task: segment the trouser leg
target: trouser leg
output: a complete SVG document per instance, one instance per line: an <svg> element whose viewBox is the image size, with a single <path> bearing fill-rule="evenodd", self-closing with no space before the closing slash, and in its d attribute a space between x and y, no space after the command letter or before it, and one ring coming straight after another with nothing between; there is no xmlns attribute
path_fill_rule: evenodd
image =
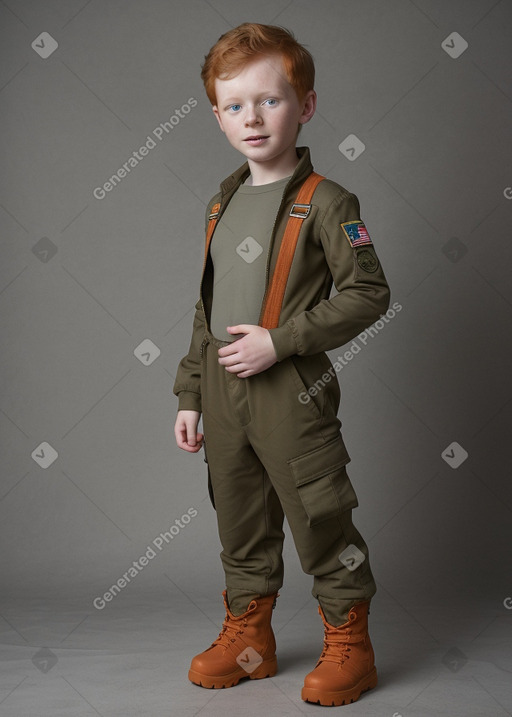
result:
<svg viewBox="0 0 512 717"><path fill-rule="evenodd" d="M218 362L217 348L225 343L212 338L204 349L202 378L203 422L207 458L215 505L220 540L222 545L221 558L225 574L228 602L233 615L242 614L253 597L269 595L281 588L283 578L282 546L284 537L283 529L283 510L264 466L250 444L243 424L246 418L242 380L227 372Z"/></svg>
<svg viewBox="0 0 512 717"><path fill-rule="evenodd" d="M357 602L370 599L377 591L370 567L367 545L352 521L352 509L358 506L357 498L344 466L349 459L340 432L341 423L337 417L339 402L339 388L336 379L324 386L314 400L306 401L305 389L321 377L330 363L326 354L313 357L294 357L275 364L266 371L245 380L247 411L251 418L246 427L247 436L265 468L287 517L303 570L314 577L312 593L320 602L328 620L334 625L344 624L349 608Z"/></svg>

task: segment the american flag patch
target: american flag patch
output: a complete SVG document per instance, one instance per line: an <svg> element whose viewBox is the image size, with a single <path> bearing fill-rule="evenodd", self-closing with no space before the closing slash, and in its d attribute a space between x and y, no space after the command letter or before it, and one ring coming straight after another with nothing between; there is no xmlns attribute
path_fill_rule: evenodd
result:
<svg viewBox="0 0 512 717"><path fill-rule="evenodd" d="M364 245L371 245L372 243L367 230L364 224L361 220L355 221L341 223L340 225L346 236L352 248Z"/></svg>

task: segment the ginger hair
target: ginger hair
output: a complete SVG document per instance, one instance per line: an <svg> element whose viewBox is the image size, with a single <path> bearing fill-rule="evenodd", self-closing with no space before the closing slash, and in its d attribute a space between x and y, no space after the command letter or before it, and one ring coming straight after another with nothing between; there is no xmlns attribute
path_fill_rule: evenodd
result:
<svg viewBox="0 0 512 717"><path fill-rule="evenodd" d="M202 66L201 75L208 98L212 105L216 105L215 79L230 79L240 72L246 64L257 57L268 55L281 55L288 81L295 91L300 102L308 92L314 88L315 70L313 56L295 38L291 32L282 27L255 23L243 23L222 35L205 57L205 61Z"/></svg>

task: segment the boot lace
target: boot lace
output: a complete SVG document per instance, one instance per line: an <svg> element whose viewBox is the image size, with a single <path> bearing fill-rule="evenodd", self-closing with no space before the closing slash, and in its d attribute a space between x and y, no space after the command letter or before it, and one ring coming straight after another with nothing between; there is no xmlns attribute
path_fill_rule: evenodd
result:
<svg viewBox="0 0 512 717"><path fill-rule="evenodd" d="M217 638L212 644L212 646L219 645L227 647L236 642L238 638L238 636L243 634L244 630L247 626L247 620L245 617L241 623L232 621L228 615L226 615L221 632Z"/></svg>
<svg viewBox="0 0 512 717"><path fill-rule="evenodd" d="M318 662L331 662L342 665L350 657L349 653L351 649L349 638L352 633L352 629L348 628L342 633L333 634L326 630L324 638L324 644L323 649Z"/></svg>

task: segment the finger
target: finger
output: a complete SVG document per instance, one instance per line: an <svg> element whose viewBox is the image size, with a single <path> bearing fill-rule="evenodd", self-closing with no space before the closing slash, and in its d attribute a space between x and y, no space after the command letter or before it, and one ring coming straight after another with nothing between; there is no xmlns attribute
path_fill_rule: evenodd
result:
<svg viewBox="0 0 512 717"><path fill-rule="evenodd" d="M225 357L218 357L218 363L224 366L232 366L239 365L241 361L239 353L237 352Z"/></svg>
<svg viewBox="0 0 512 717"><path fill-rule="evenodd" d="M223 357L228 356L238 351L238 347L233 347L233 344L236 342L232 342L226 346L222 347L218 349L218 355Z"/></svg>
<svg viewBox="0 0 512 717"><path fill-rule="evenodd" d="M196 450L196 448L195 447L191 447L187 444L186 436L177 440L177 444L179 448L188 452L191 452Z"/></svg>
<svg viewBox="0 0 512 717"><path fill-rule="evenodd" d="M236 363L238 364L230 365L232 366L228 365L225 366L225 370L233 374L237 374L242 371L247 370L247 366L243 365L244 364Z"/></svg>
<svg viewBox="0 0 512 717"><path fill-rule="evenodd" d="M240 324L242 325L230 326L226 327L228 332L232 334L234 334L241 333L246 334L250 332L252 328L252 325Z"/></svg>
<svg viewBox="0 0 512 717"><path fill-rule="evenodd" d="M189 446L194 447L195 447L197 442L196 439L196 433L195 429L191 426L187 426L187 430L186 441Z"/></svg>
<svg viewBox="0 0 512 717"><path fill-rule="evenodd" d="M183 444L186 439L186 433L185 428L181 425L177 425L176 424L174 434L175 432L175 438L177 443L180 448L183 447Z"/></svg>
<svg viewBox="0 0 512 717"><path fill-rule="evenodd" d="M201 448L202 447L201 445L191 446L185 443L184 445L180 447L187 452L193 453L197 453Z"/></svg>

